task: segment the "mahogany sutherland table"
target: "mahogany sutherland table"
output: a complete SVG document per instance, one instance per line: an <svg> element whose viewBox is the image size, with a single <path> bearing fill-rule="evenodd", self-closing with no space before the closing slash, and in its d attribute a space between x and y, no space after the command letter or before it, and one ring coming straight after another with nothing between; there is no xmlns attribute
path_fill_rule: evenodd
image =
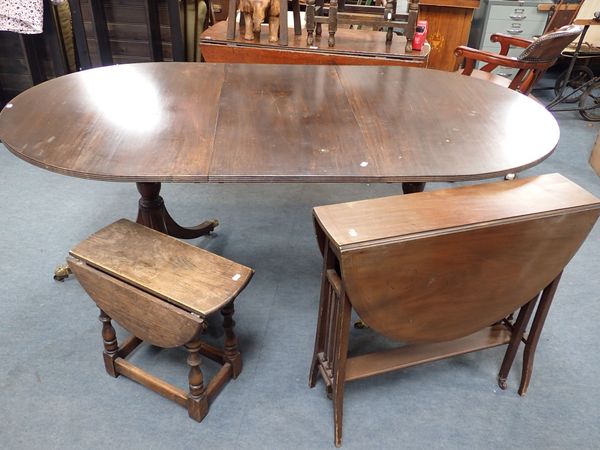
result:
<svg viewBox="0 0 600 450"><path fill-rule="evenodd" d="M138 222L176 237L193 238L209 232L218 224L213 219L193 228L182 228L170 217L159 194L161 182L402 182L405 192L422 190L424 182L485 179L523 170L544 160L558 144L559 132L556 120L539 103L515 92L484 81L452 73L401 67L237 65L186 63L151 63L103 67L64 76L33 87L15 98L0 114L0 140L18 157L46 169L71 176L101 180L136 182L140 194Z"/></svg>

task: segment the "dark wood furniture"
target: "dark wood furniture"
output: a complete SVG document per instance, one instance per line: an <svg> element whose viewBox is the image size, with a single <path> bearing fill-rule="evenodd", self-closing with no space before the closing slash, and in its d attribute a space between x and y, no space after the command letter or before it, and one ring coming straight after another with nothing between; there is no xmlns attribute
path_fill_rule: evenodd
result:
<svg viewBox="0 0 600 450"><path fill-rule="evenodd" d="M387 45L382 33L377 31L338 29L337 33L338 39L336 46L332 48L328 47L327 39L317 35L312 47L307 47L305 36L294 34L293 29L288 29L288 46L268 43L268 34L265 26L259 40L245 41L241 35L232 40L227 40L226 35L227 26L225 22L220 22L205 31L200 37L200 50L205 62L270 64L302 64L321 65L325 64L342 65L395 65L417 67L426 67L429 46L424 46L421 51L413 51L408 54L405 50L405 38L399 36Z"/></svg>
<svg viewBox="0 0 600 450"><path fill-rule="evenodd" d="M458 74L401 67L194 64L190 63L148 63L105 67L66 75L30 89L17 97L0 112L0 139L16 156L50 171L89 179L136 182L140 194L138 222L180 238L197 237L215 228L212 220L195 229L182 228L171 219L159 194L162 182L228 183L233 182L402 182L406 191L422 189L424 182L486 179L520 171L544 160L556 147L560 131L554 117L537 102L508 89Z"/></svg>
<svg viewBox="0 0 600 450"><path fill-rule="evenodd" d="M537 81L546 71L550 67L555 64L564 49L582 33L583 27L576 25L569 25L547 34L534 41L509 35L495 34L491 36L492 42L498 42L501 46L499 54L462 46L458 47L455 52L457 56L465 57L465 64L462 74L484 79L528 95ZM513 80L490 73L499 66L519 69L512 79ZM511 46L521 47L525 49L518 57L507 56ZM487 63L479 69L474 69L477 61Z"/></svg>
<svg viewBox="0 0 600 450"><path fill-rule="evenodd" d="M234 330L234 300L251 279L253 273L251 269L129 221L122 219L97 232L71 250L68 259L69 266L83 287L100 309L104 347L103 355L106 371L113 377L124 375L188 409L189 416L201 422L208 412L209 404L228 380L237 378L242 369L242 360ZM150 374L125 359L143 341L162 348L185 346L188 352L189 378L189 393ZM224 350L219 349L199 339L206 326L206 317L218 311L224 316ZM200 354L217 362L223 366L206 386L202 372ZM111 321L114 319L132 334L120 347Z"/></svg>
<svg viewBox="0 0 600 450"><path fill-rule="evenodd" d="M499 375L499 386L507 388L507 377L520 343L524 342L523 368L519 393L525 395L530 381L535 350L563 269L583 242L600 214L600 200L560 175L553 174L533 178L317 207L314 211L317 239L324 258L319 313L309 384L313 388L320 374L333 401L336 447L341 444L344 383L359 379L478 350L508 344ZM352 308L369 327L386 337L407 344L394 349L348 357L348 337ZM517 321L508 318L518 308ZM525 331L533 314L531 329Z"/></svg>
<svg viewBox="0 0 600 450"><path fill-rule="evenodd" d="M454 54L455 47L467 44L474 12L480 5L480 0L419 0L419 20L428 20L428 34L427 39L431 46L429 68L447 71L457 71L460 61Z"/></svg>
<svg viewBox="0 0 600 450"><path fill-rule="evenodd" d="M386 42L390 44L395 30L402 30L406 39L406 44L405 48L407 52L412 51L412 42L415 30L419 8L419 0L409 0L407 13L396 13L397 0L388 0L385 6L374 5L370 6L348 4L343 0L330 0L326 7L324 0L307 0L306 15L307 46L313 45L315 33L321 35L321 25L326 23L328 32L328 47L335 47L335 36L338 24L347 25L357 25L386 30Z"/></svg>

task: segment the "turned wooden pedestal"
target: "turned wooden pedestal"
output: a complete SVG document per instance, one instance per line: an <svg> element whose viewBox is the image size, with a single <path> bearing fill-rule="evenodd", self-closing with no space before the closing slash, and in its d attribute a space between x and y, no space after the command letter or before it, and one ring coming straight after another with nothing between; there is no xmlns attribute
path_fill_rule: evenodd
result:
<svg viewBox="0 0 600 450"><path fill-rule="evenodd" d="M123 375L186 407L191 418L200 421L206 416L209 404L228 380L239 375L242 368L242 361L234 331L234 300L249 281L253 273L251 269L179 241L164 234L126 220L120 220L96 233L73 248L67 260L70 268L84 288L100 309L104 347L103 357L106 370L113 377ZM143 341L162 348L185 347L188 353L187 361L189 368L187 392L150 374L125 359ZM222 315L225 334L223 350L201 341L200 336L206 327L205 318L218 310ZM219 363L223 366L206 386L201 369L201 355ZM112 318L132 334L119 347Z"/></svg>

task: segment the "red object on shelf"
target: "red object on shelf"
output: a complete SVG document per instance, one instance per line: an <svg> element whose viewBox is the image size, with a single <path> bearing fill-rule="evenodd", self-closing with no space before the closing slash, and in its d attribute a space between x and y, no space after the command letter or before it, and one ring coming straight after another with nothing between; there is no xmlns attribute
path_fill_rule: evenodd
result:
<svg viewBox="0 0 600 450"><path fill-rule="evenodd" d="M413 50L421 50L423 45L426 41L428 28L428 21L421 20L417 22L415 33L413 39L412 46Z"/></svg>

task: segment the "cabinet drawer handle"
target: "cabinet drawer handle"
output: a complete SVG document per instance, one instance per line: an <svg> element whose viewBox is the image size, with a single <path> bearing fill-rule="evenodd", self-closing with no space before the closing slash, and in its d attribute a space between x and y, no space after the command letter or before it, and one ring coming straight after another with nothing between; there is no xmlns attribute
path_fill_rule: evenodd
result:
<svg viewBox="0 0 600 450"><path fill-rule="evenodd" d="M511 14L509 17L513 20L522 21L520 20L524 20L528 17L526 15L522 14Z"/></svg>
<svg viewBox="0 0 600 450"><path fill-rule="evenodd" d="M510 73L502 72L501 72L496 73L500 76L504 77L508 77L507 78L511 76L511 75Z"/></svg>
<svg viewBox="0 0 600 450"><path fill-rule="evenodd" d="M506 30L508 34L515 35L523 33L523 29L514 27Z"/></svg>
<svg viewBox="0 0 600 450"><path fill-rule="evenodd" d="M519 14L521 14L525 12L525 9L523 8L514 8L514 13Z"/></svg>

